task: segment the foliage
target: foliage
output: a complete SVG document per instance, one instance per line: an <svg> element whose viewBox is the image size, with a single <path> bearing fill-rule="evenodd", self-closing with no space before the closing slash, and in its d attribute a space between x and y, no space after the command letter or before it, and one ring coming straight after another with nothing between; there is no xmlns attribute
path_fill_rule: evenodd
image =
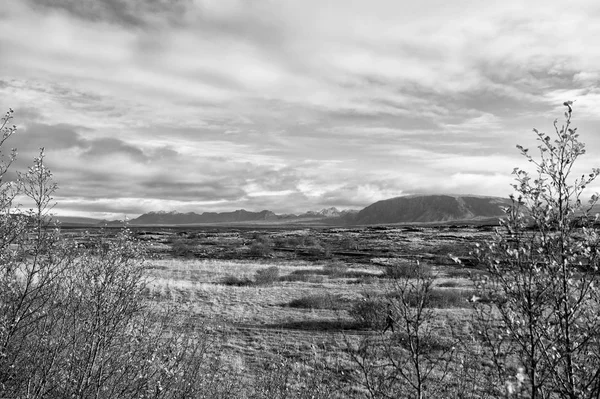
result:
<svg viewBox="0 0 600 399"><path fill-rule="evenodd" d="M250 279L246 277L238 277L231 275L227 275L229 276L224 277L222 281L222 284L229 286L239 286L237 287L249 286L254 285L254 282Z"/></svg>
<svg viewBox="0 0 600 399"><path fill-rule="evenodd" d="M553 135L534 130L538 141L539 158L534 158L523 146L517 146L524 157L536 167L534 176L518 168L514 169L516 195L511 197L513 205L506 209L506 216L492 241L481 246L474 252L481 263L486 265L489 275L475 280L480 292L492 299L492 303L476 305L478 329L496 368L496 380L499 386L506 386L506 393L531 398L562 397L567 398L597 398L600 394L600 373L599 294L597 290L600 250L598 232L593 226L595 219L589 216L590 209L598 200L595 194L586 205L582 200L582 192L600 173L600 169L593 169L591 173L573 178L572 169L585 149L575 128L571 126L572 102L566 102L565 122L561 126L555 120Z"/></svg>
<svg viewBox="0 0 600 399"><path fill-rule="evenodd" d="M105 231L89 240L90 245L83 248L61 235L60 228L51 224L49 213L52 207L52 196L57 188L45 163L43 148L30 168L13 182L0 181L0 397L23 398L71 397L76 398L125 398L222 397L232 384L217 381L222 366L214 354L216 338L200 329L188 330L186 317L175 313L174 309L156 308L148 302L143 252L126 228L113 236ZM2 133L1 145L17 130L7 126L13 115L11 110L0 122ZM0 171L3 178L15 156L14 152L0 164ZM32 204L30 210L16 206L16 198L25 199Z"/></svg>
<svg viewBox="0 0 600 399"><path fill-rule="evenodd" d="M322 273L332 278L339 278L346 277L348 272L348 265L341 263L329 263L324 265L322 269Z"/></svg>
<svg viewBox="0 0 600 399"><path fill-rule="evenodd" d="M195 256L195 246L185 240L181 239L177 240L171 244L171 253L173 257L191 258Z"/></svg>
<svg viewBox="0 0 600 399"><path fill-rule="evenodd" d="M280 277L279 278L280 272L278 266L273 266L268 268L257 270L255 274L255 283L258 285L269 285L273 284L278 281Z"/></svg>
<svg viewBox="0 0 600 399"><path fill-rule="evenodd" d="M231 275L225 276L221 281L222 284L230 286L236 286L241 287L248 286L267 285L271 285L280 280L281 280L279 268L275 266L271 267L257 270L254 276L254 280L247 277L239 277Z"/></svg>
<svg viewBox="0 0 600 399"><path fill-rule="evenodd" d="M361 326L375 330L382 330L385 328L386 310L386 304L381 297L365 295L354 303L349 311L350 316Z"/></svg>
<svg viewBox="0 0 600 399"><path fill-rule="evenodd" d="M251 244L250 249L249 251L250 255L258 257L269 257L272 255L273 251L273 247L271 243L267 242L255 242Z"/></svg>
<svg viewBox="0 0 600 399"><path fill-rule="evenodd" d="M310 282L321 282L324 280L323 276L318 275L318 270L310 269L299 269L295 270L288 274L280 277L280 281L295 282L295 281Z"/></svg>
<svg viewBox="0 0 600 399"><path fill-rule="evenodd" d="M416 262L408 261L401 260L389 265L384 266L384 277L390 278L392 279L417 278L423 273L428 274L432 273L431 267L425 264L417 264Z"/></svg>

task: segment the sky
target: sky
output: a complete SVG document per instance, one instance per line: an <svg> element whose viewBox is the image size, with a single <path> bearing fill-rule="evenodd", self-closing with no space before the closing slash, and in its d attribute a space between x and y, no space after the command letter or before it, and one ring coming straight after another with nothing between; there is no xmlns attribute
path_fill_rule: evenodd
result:
<svg viewBox="0 0 600 399"><path fill-rule="evenodd" d="M565 100L575 100L573 118L588 152L577 165L583 172L600 165L600 1L589 1L367 0L3 0L0 10L0 110L13 109L18 132L5 143L3 153L16 146L19 156L11 171L25 170L42 147L59 188L55 195L56 214L105 218L133 217L151 211L195 212L269 209L277 213L298 213L334 206L340 209L360 209L376 201L402 195L443 193L506 196L511 193L512 169L528 165L515 146L536 147L532 127L551 132L553 119L562 118Z"/></svg>

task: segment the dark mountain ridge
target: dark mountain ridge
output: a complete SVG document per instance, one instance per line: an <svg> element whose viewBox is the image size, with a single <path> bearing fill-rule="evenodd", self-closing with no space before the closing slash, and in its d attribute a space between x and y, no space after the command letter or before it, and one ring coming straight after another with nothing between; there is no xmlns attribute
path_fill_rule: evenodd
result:
<svg viewBox="0 0 600 399"><path fill-rule="evenodd" d="M217 223L238 223L254 221L262 221L277 220L278 216L271 211L265 210L258 212L251 212L242 209L231 212L224 212L220 213L212 212L206 212L199 214L192 212L187 213L169 212L150 212L142 215L137 218L130 220L130 224L137 225L172 224L194 224Z"/></svg>
<svg viewBox="0 0 600 399"><path fill-rule="evenodd" d="M355 215L351 223L356 224L381 224L404 223L424 223L482 219L500 217L504 215L502 208L511 204L508 199L496 197L487 197L463 195L411 195L379 201L363 209Z"/></svg>

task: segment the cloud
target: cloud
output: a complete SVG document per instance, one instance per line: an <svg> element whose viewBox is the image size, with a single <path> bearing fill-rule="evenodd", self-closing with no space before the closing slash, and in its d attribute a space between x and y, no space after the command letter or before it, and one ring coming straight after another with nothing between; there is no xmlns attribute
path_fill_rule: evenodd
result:
<svg viewBox="0 0 600 399"><path fill-rule="evenodd" d="M139 161L145 162L149 159L144 152L135 146L129 145L120 139L112 138L102 138L89 142L89 147L82 155L83 158L94 157L100 157L110 155L121 154L129 156Z"/></svg>
<svg viewBox="0 0 600 399"><path fill-rule="evenodd" d="M0 13L0 108L14 107L20 131L10 144L19 147L21 157L16 167L23 168L42 145L60 187L65 211L134 212L162 209L204 207L211 210L271 208L287 212L330 205L358 207L403 193L445 191L503 195L508 189L505 174L522 161L514 149L515 143L536 146L530 128L547 126L562 113L561 102L576 99L575 115L583 133L596 130L598 121L600 51L594 41L600 34L600 7L593 1L576 0L567 7L561 1L497 2L428 0L408 5L390 0L273 1L213 0L56 0L10 0ZM589 153L600 151L600 139L586 134Z"/></svg>
<svg viewBox="0 0 600 399"><path fill-rule="evenodd" d="M79 132L87 130L86 128L66 124L48 125L37 123L32 123L23 130L14 135L12 143L16 148L21 148L29 150L34 146L38 148L43 146L50 151L73 148L81 148L86 146L86 141Z"/></svg>

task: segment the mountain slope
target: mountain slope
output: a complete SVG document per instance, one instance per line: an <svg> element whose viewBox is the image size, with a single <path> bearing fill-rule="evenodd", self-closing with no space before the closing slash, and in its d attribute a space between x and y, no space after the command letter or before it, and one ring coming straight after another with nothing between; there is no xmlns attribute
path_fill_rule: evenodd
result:
<svg viewBox="0 0 600 399"><path fill-rule="evenodd" d="M360 211L352 220L352 224L379 224L425 222L442 222L456 220L463 220L498 217L504 214L501 207L509 205L509 200L496 197L489 197L442 195L414 195L412 196L398 197L376 202Z"/></svg>

